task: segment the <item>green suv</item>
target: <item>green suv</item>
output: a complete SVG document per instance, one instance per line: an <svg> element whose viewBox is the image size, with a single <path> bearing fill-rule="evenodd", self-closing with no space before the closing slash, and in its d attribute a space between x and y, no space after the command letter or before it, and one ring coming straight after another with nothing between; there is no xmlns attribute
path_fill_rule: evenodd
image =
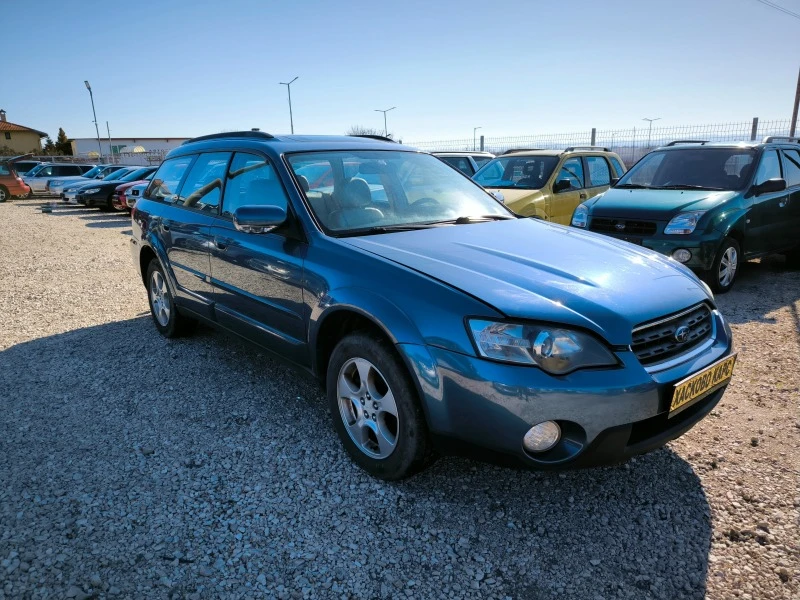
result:
<svg viewBox="0 0 800 600"><path fill-rule="evenodd" d="M570 225L604 234L652 249L669 256L698 273L716 293L724 293L732 288L741 261L773 253L786 253L792 263L800 263L800 144L798 138L768 137L761 142L723 143L689 140L676 141L650 152L634 165L611 189L580 204L573 213Z"/></svg>

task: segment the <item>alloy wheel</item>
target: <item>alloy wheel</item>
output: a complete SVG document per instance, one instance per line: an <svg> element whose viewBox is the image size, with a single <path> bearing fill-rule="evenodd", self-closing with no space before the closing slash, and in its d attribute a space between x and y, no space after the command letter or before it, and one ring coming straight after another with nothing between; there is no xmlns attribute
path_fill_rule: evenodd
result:
<svg viewBox="0 0 800 600"><path fill-rule="evenodd" d="M169 294L164 277L160 271L156 270L152 273L150 284L150 296L153 313L157 321L162 327L166 327L169 323L171 311Z"/></svg>
<svg viewBox="0 0 800 600"><path fill-rule="evenodd" d="M385 378L371 362L362 358L352 358L345 363L340 370L337 382L338 405L340 414L350 438L363 453L372 458L384 459L390 456L397 446L399 430L398 412L393 393Z"/></svg>
<svg viewBox="0 0 800 600"><path fill-rule="evenodd" d="M0 202L5 202L7 199L7 193L5 189L1 187L0 188Z"/></svg>
<svg viewBox="0 0 800 600"><path fill-rule="evenodd" d="M729 246L725 251L720 261L718 277L719 282L722 287L726 287L731 284L735 276L738 265L738 254L735 248Z"/></svg>

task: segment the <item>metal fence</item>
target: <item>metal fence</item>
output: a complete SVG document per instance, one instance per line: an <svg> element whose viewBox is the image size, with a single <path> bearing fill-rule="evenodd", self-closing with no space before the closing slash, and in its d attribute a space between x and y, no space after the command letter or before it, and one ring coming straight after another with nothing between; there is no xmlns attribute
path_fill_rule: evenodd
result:
<svg viewBox="0 0 800 600"><path fill-rule="evenodd" d="M105 154L101 156L96 152L88 153L75 156L67 156L63 155L55 156L43 155L31 157L31 160L38 160L44 162L64 163L117 164L140 166L158 165L162 162L168 150L152 150L150 151L140 152Z"/></svg>
<svg viewBox="0 0 800 600"><path fill-rule="evenodd" d="M762 121L755 117L752 121L698 125L688 125L664 127L636 127L628 129L605 130L594 128L584 132L542 134L502 137L482 136L478 139L463 139L411 142L406 144L428 151L448 151L485 150L496 154L514 148L560 149L565 147L593 145L606 147L617 153L629 166L655 147L661 146L673 140L686 139L717 141L733 141L756 140L769 135L789 135L790 119Z"/></svg>

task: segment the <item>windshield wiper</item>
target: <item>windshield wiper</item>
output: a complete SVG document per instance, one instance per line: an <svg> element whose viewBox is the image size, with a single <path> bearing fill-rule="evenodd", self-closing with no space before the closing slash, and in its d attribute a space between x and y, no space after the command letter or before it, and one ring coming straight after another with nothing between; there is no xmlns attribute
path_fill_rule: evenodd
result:
<svg viewBox="0 0 800 600"><path fill-rule="evenodd" d="M671 184L673 185L656 186L656 189L660 189L695 190L718 191L724 191L724 188L697 185L687 184Z"/></svg>
<svg viewBox="0 0 800 600"><path fill-rule="evenodd" d="M436 224L454 224L458 225L490 221L509 220L519 218L511 215L493 214L492 215L488 215L468 216L470 215L461 216L455 219L445 220L436 222Z"/></svg>
<svg viewBox="0 0 800 600"><path fill-rule="evenodd" d="M342 237L368 235L384 233L407 231L437 227L440 223L415 223L413 224L396 224L370 227L348 231L339 235Z"/></svg>
<svg viewBox="0 0 800 600"><path fill-rule="evenodd" d="M623 184L616 184L615 188L638 189L654 189L650 186L640 184L628 183Z"/></svg>

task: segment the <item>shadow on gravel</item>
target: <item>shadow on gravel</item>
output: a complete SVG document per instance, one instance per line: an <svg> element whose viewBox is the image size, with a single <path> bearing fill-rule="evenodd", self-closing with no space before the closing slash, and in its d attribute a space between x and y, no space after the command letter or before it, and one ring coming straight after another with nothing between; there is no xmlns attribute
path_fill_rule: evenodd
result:
<svg viewBox="0 0 800 600"><path fill-rule="evenodd" d="M86 223L86 227L91 228L98 228L102 229L113 228L119 228L123 227L130 226L130 220L105 220L107 221L90 222Z"/></svg>
<svg viewBox="0 0 800 600"><path fill-rule="evenodd" d="M670 450L659 450L620 467L562 473L534 473L452 458L441 459L422 474L402 483L387 484L371 479L353 465L340 446L318 387L253 347L202 326L192 338L171 341L160 337L148 315L17 344L0 353L0 552L0 558L16 553L31 566L30 574L19 569L5 574L7 597L26 597L35 589L62 598L72 584L101 597L114 585L122 597L213 597L263 594L269 598L309 588L319 597L389 598L402 596L427 597L543 599L558 598L704 598L711 536L710 513L701 482L686 462Z"/></svg>
<svg viewBox="0 0 800 600"><path fill-rule="evenodd" d="M737 279L731 291L726 294L716 296L717 303L722 313L729 322L738 324L756 321L771 324L776 322L776 318L766 315L787 306L792 307L800 298L800 270L790 268L786 263L785 257L781 255L773 255L757 260L743 263L740 267ZM800 321L795 313L795 322L800 332Z"/></svg>

